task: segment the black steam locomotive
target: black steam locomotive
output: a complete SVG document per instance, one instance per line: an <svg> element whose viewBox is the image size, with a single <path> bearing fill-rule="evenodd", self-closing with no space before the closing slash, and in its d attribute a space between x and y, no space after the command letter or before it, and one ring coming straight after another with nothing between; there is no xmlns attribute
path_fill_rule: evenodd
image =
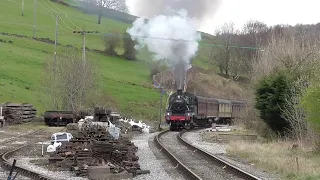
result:
<svg viewBox="0 0 320 180"><path fill-rule="evenodd" d="M175 130L182 127L187 129L192 128L195 126L201 127L210 126L214 122L220 124L231 123L232 119L239 116L241 112L245 109L246 105L246 101L238 100L231 100L205 97L197 96L193 94L188 92L184 92L181 90L176 90L178 91L170 95L165 117L166 122L170 125L170 130Z"/></svg>

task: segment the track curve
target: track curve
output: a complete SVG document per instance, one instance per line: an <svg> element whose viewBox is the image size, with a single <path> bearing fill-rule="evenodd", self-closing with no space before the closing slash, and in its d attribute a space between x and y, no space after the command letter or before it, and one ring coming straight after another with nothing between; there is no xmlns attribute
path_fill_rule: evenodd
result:
<svg viewBox="0 0 320 180"><path fill-rule="evenodd" d="M183 134L187 131L177 132L167 131L163 131L157 135L154 139L160 150L168 156L173 163L177 165L179 170L189 179L195 179L199 180L206 179L232 179L239 180L237 179L254 180L259 180L261 179L236 167L214 155L204 150L194 146L182 138Z"/></svg>
<svg viewBox="0 0 320 180"><path fill-rule="evenodd" d="M170 152L168 148L166 148L164 144L160 141L160 137L170 131L164 131L155 136L155 142L160 150L160 151L164 152L165 156L166 154L172 162L177 165L177 168L185 174L189 179L192 179L197 180L202 178L200 177L196 174L179 160L175 155Z"/></svg>
<svg viewBox="0 0 320 180"><path fill-rule="evenodd" d="M37 172L35 172L30 169L25 168L20 166L16 164L14 170L27 177L37 180L55 180L43 174L41 174ZM12 164L9 159L13 154L21 149L26 147L30 145L23 145L25 146L21 146L12 150L7 150L9 151L0 154L0 163L4 168L9 169L12 167ZM44 131L46 128L44 129L40 129L30 133L24 136L31 136L35 135L40 132ZM4 142L7 143L11 142L18 138L12 138L9 140ZM2 142L1 144L3 144Z"/></svg>

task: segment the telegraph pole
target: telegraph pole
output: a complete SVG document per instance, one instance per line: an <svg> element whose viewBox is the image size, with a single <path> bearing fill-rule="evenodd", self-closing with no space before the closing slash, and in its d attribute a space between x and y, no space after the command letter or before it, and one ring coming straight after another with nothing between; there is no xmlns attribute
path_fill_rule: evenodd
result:
<svg viewBox="0 0 320 180"><path fill-rule="evenodd" d="M34 23L33 34L33 38L35 38L36 24L36 6L37 0L34 0Z"/></svg>
<svg viewBox="0 0 320 180"><path fill-rule="evenodd" d="M86 57L86 48L85 50L86 44L85 37L88 32L88 34L93 33L100 33L97 31L86 31L85 32L84 27L82 31L73 31L73 33L77 33L82 34L83 38L82 57L83 62L85 65Z"/></svg>
<svg viewBox="0 0 320 180"><path fill-rule="evenodd" d="M86 48L85 43L85 38L86 32L83 31L82 33L83 37L83 57L82 58L84 65L86 60L84 59L86 58L85 51L86 53L85 46Z"/></svg>
<svg viewBox="0 0 320 180"><path fill-rule="evenodd" d="M24 16L24 0L22 0L22 16Z"/></svg>
<svg viewBox="0 0 320 180"><path fill-rule="evenodd" d="M160 115L159 120L159 128L158 126L159 131L161 131L161 127L162 117L162 104L163 92L163 88L160 83L160 89L159 87L160 93L160 110L159 114L160 112L159 117Z"/></svg>
<svg viewBox="0 0 320 180"><path fill-rule="evenodd" d="M164 92L165 92L163 87L162 86L163 81L162 74L163 73L157 73L159 74L153 76L153 78L155 87L159 89L160 97L159 115L159 119L158 130L161 131L162 114L162 101ZM160 76L160 80L158 81L157 82L156 77L157 75Z"/></svg>
<svg viewBox="0 0 320 180"><path fill-rule="evenodd" d="M56 61L56 53L57 55L56 50L57 44L58 30L58 26L59 14L57 14L56 17L56 21L55 34L55 38L54 53L54 61Z"/></svg>

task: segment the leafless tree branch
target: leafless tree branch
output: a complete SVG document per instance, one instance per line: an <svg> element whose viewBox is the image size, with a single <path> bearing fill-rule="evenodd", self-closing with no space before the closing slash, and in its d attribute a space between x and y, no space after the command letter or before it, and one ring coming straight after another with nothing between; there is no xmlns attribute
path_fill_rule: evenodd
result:
<svg viewBox="0 0 320 180"><path fill-rule="evenodd" d="M46 67L46 73L44 77L44 88L51 100L52 108L59 110L72 110L77 112L81 109L87 104L89 100L88 98L92 97L92 94L96 92L95 82L97 73L95 68L93 64L90 59L86 59L84 63L81 57L81 52L75 49L67 49L63 52L58 54L56 61L50 60Z"/></svg>

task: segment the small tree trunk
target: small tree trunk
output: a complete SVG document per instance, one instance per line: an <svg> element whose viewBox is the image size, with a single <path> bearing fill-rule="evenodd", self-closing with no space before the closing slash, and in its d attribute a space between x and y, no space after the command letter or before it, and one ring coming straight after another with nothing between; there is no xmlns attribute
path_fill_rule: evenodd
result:
<svg viewBox="0 0 320 180"><path fill-rule="evenodd" d="M228 79L229 77L229 72L228 68L225 68L225 74Z"/></svg>
<svg viewBox="0 0 320 180"><path fill-rule="evenodd" d="M101 11L98 15L98 24L101 24L101 16L102 18Z"/></svg>

